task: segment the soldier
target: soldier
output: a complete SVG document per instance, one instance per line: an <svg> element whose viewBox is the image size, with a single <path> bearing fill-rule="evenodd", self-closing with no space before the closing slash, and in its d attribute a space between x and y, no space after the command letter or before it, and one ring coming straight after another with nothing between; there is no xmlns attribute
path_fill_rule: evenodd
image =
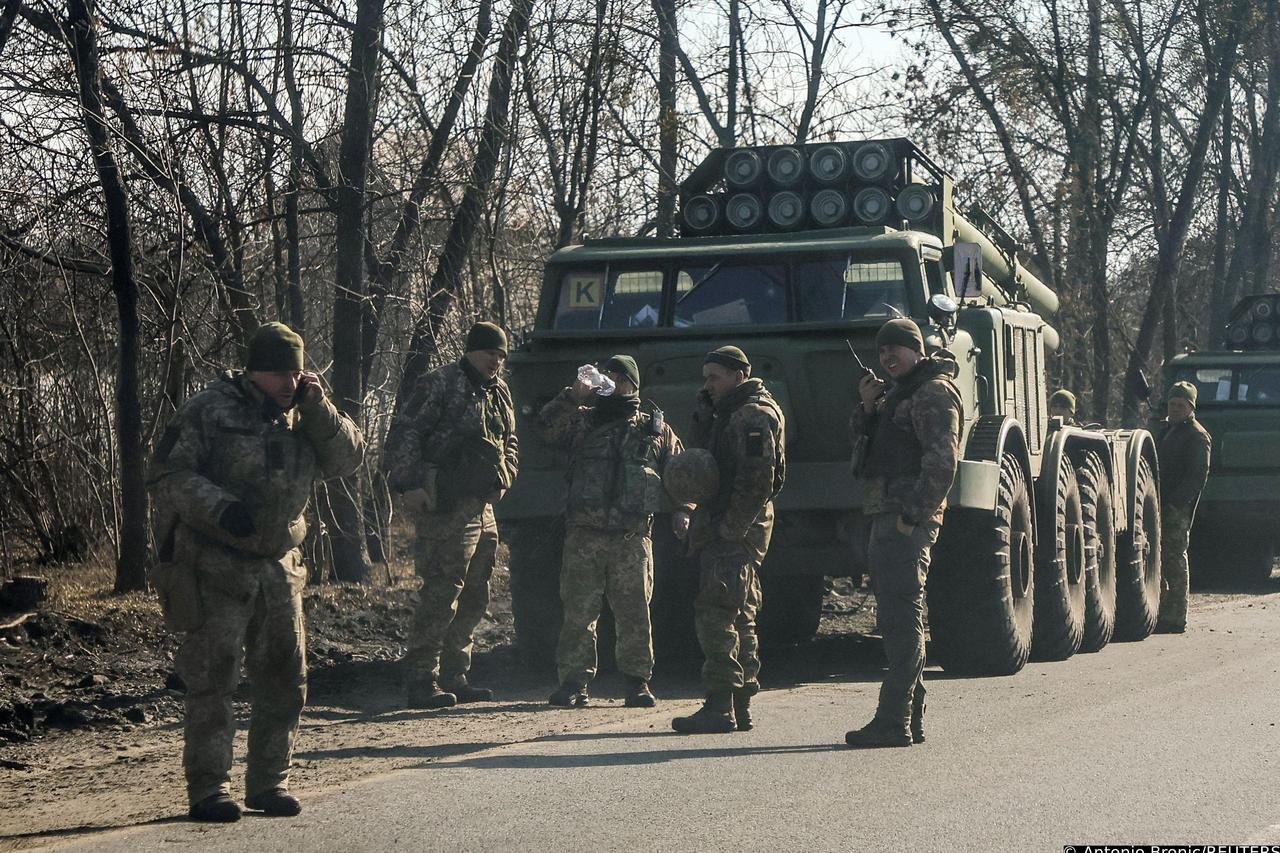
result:
<svg viewBox="0 0 1280 853"><path fill-rule="evenodd" d="M604 397L589 383L579 380L545 405L535 424L544 441L571 450L561 588L564 616L556 654L560 686L549 698L550 705L580 708L588 703L588 686L597 672L596 629L604 595L616 619L616 665L627 681L626 707L653 707L656 700L649 687L654 663L649 605L653 592L652 515L665 507L661 473L667 461L683 447L660 411L643 411L639 394L640 376L637 364L629 355L614 355L602 365L603 373L615 383L616 391Z"/></svg>
<svg viewBox="0 0 1280 853"><path fill-rule="evenodd" d="M694 442L712 452L719 470L719 490L713 498L697 506L690 525L682 515L676 519L678 534L688 535L690 552L699 554L700 588L694 605L697 635L704 655L703 678L708 692L703 707L692 715L673 719L673 730L683 733L724 733L752 728L750 698L758 692L760 663L755 620L762 603L758 572L768 548L774 519L773 502L785 480L784 417L781 409L760 379L750 377L751 365L741 349L726 345L707 354L703 367L704 384L694 416Z"/></svg>
<svg viewBox="0 0 1280 853"><path fill-rule="evenodd" d="M1062 417L1064 425L1073 426L1079 425L1076 418L1077 410L1077 398L1071 391L1064 389L1059 389L1050 396L1048 403L1050 417Z"/></svg>
<svg viewBox="0 0 1280 853"><path fill-rule="evenodd" d="M891 380L888 384L868 372L858 386L860 401L850 422L854 439L865 436L871 439L860 474L865 480L864 515L869 522L868 560L888 665L875 716L869 724L846 734L846 744L859 747L904 746L923 742L925 636L923 620L923 597L932 544L936 541L958 462L962 418L961 397L951 381L957 371L954 359L941 355L926 358L921 330L911 319L901 318L888 321L877 334L879 361Z"/></svg>
<svg viewBox="0 0 1280 853"><path fill-rule="evenodd" d="M488 701L493 692L469 684L473 632L485 614L489 603L489 584L496 558L498 535L492 507L510 487L518 470L518 446L512 401L507 385L499 375L508 355L505 331L490 322L474 323L467 336L464 356L425 375L414 390L396 426L389 432L385 449L389 484L416 525L415 567L423 583L413 619L405 663L408 670L407 705L416 708L443 708L459 702Z"/></svg>
<svg viewBox="0 0 1280 853"><path fill-rule="evenodd" d="M299 549L307 530L303 514L316 479L354 474L362 462L365 442L357 426L327 399L315 374L303 372L303 340L287 326L271 322L258 329L249 343L245 372L226 372L180 407L155 451L147 477L157 511L158 566L153 578L170 628L186 633L177 656L177 670L185 685L184 769L193 820L231 822L241 817L241 806L230 797L229 776L236 723L232 703L244 660L252 690L252 714L249 726L245 805L272 815L297 815L301 805L287 790L295 732L306 695L305 643L301 594L307 575Z"/></svg>
<svg viewBox="0 0 1280 853"><path fill-rule="evenodd" d="M1188 557L1189 537L1197 505L1209 471L1212 437L1194 416L1198 390L1191 382L1179 381L1170 388L1167 403L1167 418L1160 431L1158 442L1158 455L1160 464L1162 566L1162 592L1155 632L1184 634L1186 625L1189 566Z"/></svg>

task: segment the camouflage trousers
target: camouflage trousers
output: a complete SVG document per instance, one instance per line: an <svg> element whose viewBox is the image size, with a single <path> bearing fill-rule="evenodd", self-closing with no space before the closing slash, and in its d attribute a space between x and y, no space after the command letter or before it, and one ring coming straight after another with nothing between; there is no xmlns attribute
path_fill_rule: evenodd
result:
<svg viewBox="0 0 1280 853"><path fill-rule="evenodd" d="M243 661L251 688L252 709L249 726L245 789L248 796L287 785L295 735L306 696L305 640L301 592L307 576L299 551L294 550L278 561L237 555L224 549L199 549L194 555L203 623L185 636L176 658L177 672L186 684L183 762L190 804L218 793L228 793L236 723L232 698L239 684Z"/></svg>
<svg viewBox="0 0 1280 853"><path fill-rule="evenodd" d="M427 514L418 520L414 554L416 571L423 581L411 627L406 662L413 676L450 679L465 674L470 670L474 631L485 615L490 599L489 585L496 558L498 533L491 505L481 498L462 499L453 511Z"/></svg>
<svg viewBox="0 0 1280 853"><path fill-rule="evenodd" d="M597 672L597 623L601 614L602 600L607 600L615 619L617 668L623 674L649 680L652 675L654 659L649 605L653 591L654 575L651 539L647 532L608 531L571 525L566 534L560 584L564 615L556 653L560 681L589 684Z"/></svg>
<svg viewBox="0 0 1280 853"><path fill-rule="evenodd" d="M881 686L876 717L896 724L904 724L910 719L913 704L923 704L925 689L922 675L925 663L924 593L932 546L938 536L938 527L931 522L924 522L908 537L897 528L898 513L873 514L869 524L868 561L877 607L877 620L887 660L886 674Z"/></svg>
<svg viewBox="0 0 1280 853"><path fill-rule="evenodd" d="M771 515L768 522L753 524L744 542L713 541L700 551L700 587L694 603L696 633L704 656L702 676L708 692L722 692L757 684L761 665L756 623L762 600L758 571L767 550L772 531Z"/></svg>
<svg viewBox="0 0 1280 853"><path fill-rule="evenodd" d="M1187 601L1189 581L1189 563L1188 556L1189 540L1193 519L1193 510L1166 506L1161 507L1161 555L1162 589L1157 621L1185 628L1187 613Z"/></svg>

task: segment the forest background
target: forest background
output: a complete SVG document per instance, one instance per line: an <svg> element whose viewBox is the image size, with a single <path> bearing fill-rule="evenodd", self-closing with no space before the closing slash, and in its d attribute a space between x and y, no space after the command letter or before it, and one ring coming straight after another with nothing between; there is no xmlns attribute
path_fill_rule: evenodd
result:
<svg viewBox="0 0 1280 853"><path fill-rule="evenodd" d="M1131 379L1186 348L1212 346L1238 297L1280 288L1272 260L1280 199L1280 3L1269 0L659 0L634 5L618 0L111 0L0 0L0 577L25 564L96 558L115 561L117 591L143 589L151 553L143 475L147 454L180 403L224 367L240 364L246 339L260 323L280 318L301 331L336 403L363 425L372 448L362 475L317 489L312 554L320 577L369 579L387 506L378 450L401 398L423 372L458 354L460 334L474 319L493 319L519 337L532 323L545 258L556 248L589 236L673 234L677 185L712 147L909 135L955 175L965 199L983 205L1021 241L1063 303L1054 380L1079 391L1089 419L1134 424L1141 415Z"/></svg>

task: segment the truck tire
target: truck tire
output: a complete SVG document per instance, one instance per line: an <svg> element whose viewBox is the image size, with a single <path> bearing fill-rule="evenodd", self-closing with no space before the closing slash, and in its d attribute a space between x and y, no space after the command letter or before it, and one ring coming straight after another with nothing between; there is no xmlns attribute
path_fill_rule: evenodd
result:
<svg viewBox="0 0 1280 853"><path fill-rule="evenodd" d="M1084 460L1077 472L1085 536L1086 558L1086 605L1083 637L1080 652L1097 652L1111 641L1115 627L1116 589L1116 542L1110 481L1102 457L1091 452L1085 455Z"/></svg>
<svg viewBox="0 0 1280 853"><path fill-rule="evenodd" d="M1057 477L1050 477L1049 472L1043 472L1038 487L1052 492L1039 495L1040 534L1037 540L1035 577L1036 585L1031 658L1042 661L1066 660L1079 650L1083 638L1086 606L1084 534L1080 494L1073 466L1067 457L1062 456Z"/></svg>
<svg viewBox="0 0 1280 853"><path fill-rule="evenodd" d="M936 567L930 572L927 588L932 654L947 672L964 675L1010 675L1019 671L1029 658L1034 614L1034 558L1031 501L1024 471L1015 454L1002 453L996 511L957 509L948 512L938 545Z"/></svg>
<svg viewBox="0 0 1280 853"><path fill-rule="evenodd" d="M1129 531L1118 538L1116 624L1113 639L1117 641L1139 641L1149 636L1154 629L1158 613L1161 590L1161 552L1159 499L1155 477L1146 459L1140 459L1134 485L1133 522Z"/></svg>
<svg viewBox="0 0 1280 853"><path fill-rule="evenodd" d="M537 669L555 668L555 654L562 618L562 607L559 594L559 580L565 532L563 515L552 519L531 521L520 524L513 532L510 545L510 576L513 614L517 647L526 664Z"/></svg>
<svg viewBox="0 0 1280 853"><path fill-rule="evenodd" d="M763 605L758 618L758 632L762 646L774 648L806 642L814 637L818 630L826 589L825 577L821 575L793 575L771 576L766 574L761 577Z"/></svg>

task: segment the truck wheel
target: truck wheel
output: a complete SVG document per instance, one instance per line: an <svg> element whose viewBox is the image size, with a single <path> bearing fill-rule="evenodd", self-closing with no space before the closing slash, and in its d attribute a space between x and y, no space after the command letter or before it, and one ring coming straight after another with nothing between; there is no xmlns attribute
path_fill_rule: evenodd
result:
<svg viewBox="0 0 1280 853"><path fill-rule="evenodd" d="M1080 494L1073 466L1064 455L1055 481L1044 471L1040 481L1042 488L1054 488L1053 493L1040 495L1040 532L1037 551L1035 609L1031 657L1043 661L1065 660L1079 650L1083 636L1086 605L1084 535Z"/></svg>
<svg viewBox="0 0 1280 853"><path fill-rule="evenodd" d="M562 608L559 593L559 579L565 532L563 515L553 519L521 523L514 532L510 547L510 576L513 614L517 647L526 663L534 668L554 668L556 647L562 618Z"/></svg>
<svg viewBox="0 0 1280 853"><path fill-rule="evenodd" d="M1116 544L1110 481L1102 458L1097 453L1088 453L1077 473L1085 535L1086 561L1086 603L1083 640L1079 651L1096 652L1106 646L1113 636L1115 625L1116 591Z"/></svg>
<svg viewBox="0 0 1280 853"><path fill-rule="evenodd" d="M1121 641L1137 641L1146 638L1154 629L1158 613L1161 590L1161 553L1159 500L1155 478L1148 462L1143 458L1139 463L1134 489L1135 503L1131 528L1125 535L1118 537L1116 623L1113 640Z"/></svg>
<svg viewBox="0 0 1280 853"><path fill-rule="evenodd" d="M771 576L766 574L761 577L763 605L758 618L758 632L762 646L773 648L805 642L813 638L818 630L826 588L824 575L793 575Z"/></svg>
<svg viewBox="0 0 1280 853"><path fill-rule="evenodd" d="M961 509L948 511L939 542L937 566L930 572L927 589L932 652L946 671L965 675L1010 675L1019 671L1027 662L1031 646L1034 603L1033 535L1030 496L1022 467L1012 453L1001 456L996 512Z"/></svg>

